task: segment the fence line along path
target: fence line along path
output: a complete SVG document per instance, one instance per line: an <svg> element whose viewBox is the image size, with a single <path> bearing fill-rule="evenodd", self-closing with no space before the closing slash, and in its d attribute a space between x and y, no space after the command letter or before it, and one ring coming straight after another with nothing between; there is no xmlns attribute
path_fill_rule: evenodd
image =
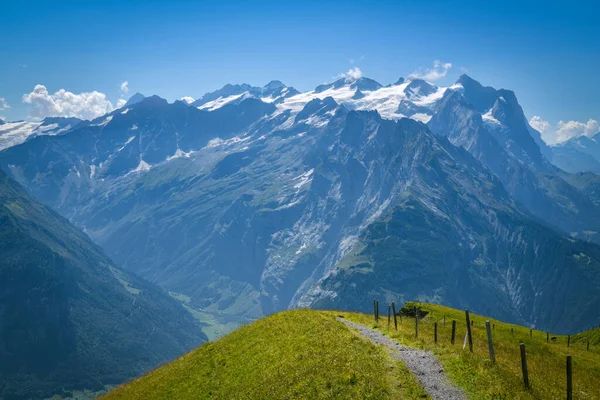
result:
<svg viewBox="0 0 600 400"><path fill-rule="evenodd" d="M415 376L419 382L433 400L464 400L468 398L463 391L452 384L444 372L442 366L435 356L430 352L401 346L390 338L375 330L371 329L366 326L348 321L342 318L337 319L350 327L357 330L362 336L367 338L376 344L380 344L386 346L389 350L392 357L402 361Z"/></svg>

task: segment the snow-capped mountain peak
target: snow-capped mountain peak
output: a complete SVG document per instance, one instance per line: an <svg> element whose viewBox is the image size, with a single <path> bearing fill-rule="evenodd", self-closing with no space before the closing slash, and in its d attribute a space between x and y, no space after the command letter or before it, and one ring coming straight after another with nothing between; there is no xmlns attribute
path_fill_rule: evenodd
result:
<svg viewBox="0 0 600 400"><path fill-rule="evenodd" d="M283 82L276 80L272 80L263 87L252 86L246 83L240 84L228 84L215 91L207 93L191 104L199 109L214 110L228 104L232 103L236 104L248 98L253 97L267 103L280 103L284 98L292 96L299 93L295 88L286 86Z"/></svg>
<svg viewBox="0 0 600 400"><path fill-rule="evenodd" d="M434 85L421 79L415 79L410 81L406 87L405 86L404 92L407 96L408 99L419 98L433 94L437 91L437 87Z"/></svg>
<svg viewBox="0 0 600 400"><path fill-rule="evenodd" d="M29 138L33 136L54 135L58 135L68 131L83 122L76 118L53 117L49 117L41 121L27 121L5 122L0 125L0 150L20 144L24 142Z"/></svg>
<svg viewBox="0 0 600 400"><path fill-rule="evenodd" d="M286 98L276 106L282 110L289 110L293 113L298 112L309 102L315 99L323 99L330 97L338 103L349 109L360 110L377 110L383 118L395 120L405 117L409 117L421 122L426 122L431 118L433 106L440 100L448 88L435 85L419 79L409 80L400 79L398 84L389 85L385 87L373 79L362 77L357 79L351 78L341 78L333 82L317 86L314 90Z"/></svg>

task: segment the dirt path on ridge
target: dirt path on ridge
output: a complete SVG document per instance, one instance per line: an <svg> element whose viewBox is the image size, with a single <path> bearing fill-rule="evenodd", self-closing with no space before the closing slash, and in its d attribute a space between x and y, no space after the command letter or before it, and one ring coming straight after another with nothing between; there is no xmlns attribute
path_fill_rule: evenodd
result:
<svg viewBox="0 0 600 400"><path fill-rule="evenodd" d="M351 322L343 318L338 318L338 320L346 325L355 329L363 336L367 338L376 344L383 345L387 348L393 358L401 360L414 375L429 395L434 400L466 400L467 396L463 391L452 384L444 372L442 366L435 356L430 352L423 350L415 349L399 345L397 342L379 332L361 324Z"/></svg>

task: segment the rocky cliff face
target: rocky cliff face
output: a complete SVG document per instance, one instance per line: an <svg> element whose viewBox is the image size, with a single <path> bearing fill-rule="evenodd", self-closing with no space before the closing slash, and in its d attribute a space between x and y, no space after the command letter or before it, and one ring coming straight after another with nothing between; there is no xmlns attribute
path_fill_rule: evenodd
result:
<svg viewBox="0 0 600 400"><path fill-rule="evenodd" d="M447 137L456 146L465 148L497 177L501 180L505 188L524 210L559 229L579 237L585 237L597 241L600 222L600 214L589 193L570 184L559 169L548 161L531 135L525 118L512 92L500 90L495 92L495 101L491 97L492 92L487 91L483 94L470 94L467 89L464 95L457 91L447 91L441 101L436 104L435 114L428 123L431 130L438 135ZM477 110L477 106L469 102L469 98L484 102L478 98L484 98L492 106L485 114Z"/></svg>

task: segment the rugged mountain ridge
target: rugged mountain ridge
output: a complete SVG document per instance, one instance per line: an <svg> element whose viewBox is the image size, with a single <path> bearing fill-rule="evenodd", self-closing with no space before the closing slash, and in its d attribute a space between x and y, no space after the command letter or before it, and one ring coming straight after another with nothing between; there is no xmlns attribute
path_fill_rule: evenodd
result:
<svg viewBox="0 0 600 400"><path fill-rule="evenodd" d="M186 309L156 287L116 267L98 247L63 218L34 200L0 170L0 316L0 397L4 399L45 398L54 394L67 394L76 389L101 390L105 385L120 383L181 354L207 339Z"/></svg>
<svg viewBox="0 0 600 400"><path fill-rule="evenodd" d="M592 136L588 136L584 135L572 138L564 142L551 146L551 161L560 168L569 173L588 172L600 173L600 132Z"/></svg>
<svg viewBox="0 0 600 400"><path fill-rule="evenodd" d="M200 109L204 109L213 110L221 107L226 104L236 104L248 98L257 98L264 102L277 104L282 102L287 98L300 93L293 87L288 87L280 81L274 80L268 83L263 87L257 87L246 84L238 84L234 85L228 84L218 90L205 94L191 104L191 105Z"/></svg>
<svg viewBox="0 0 600 400"><path fill-rule="evenodd" d="M373 294L390 297L430 299L486 312L511 320L561 331L568 317L582 325L590 322L586 311L597 304L598 247L567 236L595 239L599 215L593 186L559 170L546 159L512 91L488 89L464 76L454 85L445 89L421 80L402 80L386 87L366 78L342 80L274 102L265 102L255 96L237 97L235 101L215 102L247 87L208 96L211 106L200 109L151 97L60 136L36 138L0 153L0 165L37 197L79 225L121 265L190 300L187 305L222 318L253 318L288 307L336 305L362 309ZM562 300L578 305L575 317L557 313Z"/></svg>
<svg viewBox="0 0 600 400"><path fill-rule="evenodd" d="M0 125L0 150L14 146L25 142L28 138L43 135L57 135L66 132L84 122L76 118L48 117L41 121L37 122L15 121L17 122L5 122Z"/></svg>
<svg viewBox="0 0 600 400"><path fill-rule="evenodd" d="M478 84L470 83L462 94L458 91L447 91L442 99L435 107L435 114L427 124L438 135L447 136L454 145L465 148L500 179L507 190L527 211L557 228L574 235L597 241L600 224L600 214L589 193L570 184L568 179L564 179L561 170L552 164L543 154L548 151L546 147L540 148L531 133L532 129L528 124L521 108L512 92L504 90L493 91ZM491 104L493 105L484 113L480 112L477 107L483 110ZM473 81L463 77L458 82Z"/></svg>

